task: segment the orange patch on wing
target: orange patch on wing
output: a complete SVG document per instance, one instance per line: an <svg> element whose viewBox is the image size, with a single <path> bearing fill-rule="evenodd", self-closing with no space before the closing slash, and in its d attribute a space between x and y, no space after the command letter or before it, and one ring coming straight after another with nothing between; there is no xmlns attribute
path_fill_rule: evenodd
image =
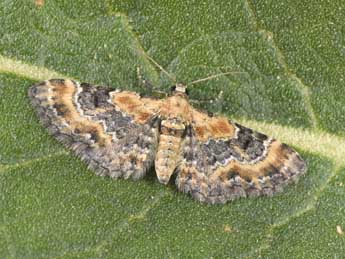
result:
<svg viewBox="0 0 345 259"><path fill-rule="evenodd" d="M199 138L203 139L205 134L206 128L206 127L197 126L194 128L196 133Z"/></svg>
<svg viewBox="0 0 345 259"><path fill-rule="evenodd" d="M210 127L212 130L214 135L226 135L230 133L232 135L234 130L232 126L229 124L228 120L221 118L220 118L213 121L211 119L210 123Z"/></svg>
<svg viewBox="0 0 345 259"><path fill-rule="evenodd" d="M147 112L141 112L140 114L139 112L138 119L141 121L146 121L150 118L152 114L151 114Z"/></svg>
<svg viewBox="0 0 345 259"><path fill-rule="evenodd" d="M210 137L215 139L220 138L229 138L233 137L235 132L235 128L226 118L222 117L211 117L194 109L191 109L193 123L193 127L196 133L197 139L203 141L207 141Z"/></svg>
<svg viewBox="0 0 345 259"><path fill-rule="evenodd" d="M135 121L141 124L145 123L159 110L160 106L160 101L147 98L142 98L137 94L132 92L126 91L121 92L116 92L112 94L112 102L118 107L125 113L129 115L133 116Z"/></svg>
<svg viewBox="0 0 345 259"><path fill-rule="evenodd" d="M142 104L138 103L138 102L137 98L136 100L134 95L134 97L132 96L119 96L117 99L117 103L121 104L131 110L132 110L136 109L134 108L141 105Z"/></svg>

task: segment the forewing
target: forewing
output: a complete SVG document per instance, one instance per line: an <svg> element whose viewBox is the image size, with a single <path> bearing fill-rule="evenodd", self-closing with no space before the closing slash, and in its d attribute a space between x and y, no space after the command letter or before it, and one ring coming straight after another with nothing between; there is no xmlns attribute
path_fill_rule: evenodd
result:
<svg viewBox="0 0 345 259"><path fill-rule="evenodd" d="M154 100L146 98L142 99L135 93L124 91L114 91L106 87L98 87L84 83L80 84L70 80L53 79L35 85L30 88L29 94L42 122L57 139L73 150L99 175L106 175L116 178L120 177L137 179L141 178L152 165L158 140L158 133L155 124L155 113L158 108L158 103ZM149 110L145 107L150 104Z"/></svg>
<svg viewBox="0 0 345 259"><path fill-rule="evenodd" d="M189 193L196 199L203 202L212 203L221 203L241 197L265 195L271 195L282 190L285 185L296 180L305 171L306 167L305 163L301 158L298 153L288 146L274 139L270 138L265 135L229 121L227 126L230 130L226 135L226 131L221 137L218 130L218 135L212 132L212 127L194 123L202 120L194 120L185 139L183 154L183 160L177 171L176 183L180 191ZM224 123L225 118L220 117L208 118L209 123L214 125L220 122ZM203 127L204 131L201 135L197 128Z"/></svg>

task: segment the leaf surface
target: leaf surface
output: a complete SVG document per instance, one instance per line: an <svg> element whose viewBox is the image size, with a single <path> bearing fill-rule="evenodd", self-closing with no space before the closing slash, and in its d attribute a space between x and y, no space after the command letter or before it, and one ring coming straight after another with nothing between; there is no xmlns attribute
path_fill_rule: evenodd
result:
<svg viewBox="0 0 345 259"><path fill-rule="evenodd" d="M97 258L101 257L140 258L342 258L345 253L345 235L337 232L337 226L345 232L345 162L344 114L345 101L343 89L344 75L344 44L342 23L345 7L340 4L323 1L317 4L306 1L230 1L220 3L216 1L148 1L144 3L129 0L109 1L42 1L44 5L35 5L35 1L1 1L0 6L0 214L0 256L6 258ZM167 91L173 82L150 62L147 54L181 82L186 83L216 74L233 71L233 73L190 86L192 102L197 107L226 115L246 125L269 134L297 148L308 164L308 171L296 185L289 186L286 191L271 198L242 199L219 206L200 204L183 194L177 192L174 186L160 186L153 171L142 181L112 180L95 176L83 163L48 134L40 124L27 96L27 89L36 82L53 77L66 77L92 83L145 92L138 82L137 69L160 90Z"/></svg>

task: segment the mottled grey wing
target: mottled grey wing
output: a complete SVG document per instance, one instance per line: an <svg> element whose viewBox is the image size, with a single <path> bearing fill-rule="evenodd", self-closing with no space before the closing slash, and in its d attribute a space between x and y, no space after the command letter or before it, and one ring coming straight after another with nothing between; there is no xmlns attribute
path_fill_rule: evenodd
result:
<svg viewBox="0 0 345 259"><path fill-rule="evenodd" d="M140 97L131 92L117 92L105 87L97 87L84 83L80 84L74 81L53 79L35 85L30 88L29 94L42 122L57 139L73 150L99 175L106 175L116 178L120 177L138 179L144 176L145 172L152 166L158 139L157 128L154 124L154 113L147 113L146 119L139 123L135 120L135 116L127 113L118 106L113 100L117 94L130 95L130 99L135 95L140 106Z"/></svg>
<svg viewBox="0 0 345 259"><path fill-rule="evenodd" d="M281 191L286 184L294 181L305 171L306 167L305 163L301 158L296 151L286 145L263 134L251 130L238 124L233 124L236 130L232 138L220 138L216 139L210 138L206 141L201 140L197 138L196 134L191 127L186 137L183 152L183 159L177 171L176 183L179 190L186 193L190 193L194 198L200 201L210 203L221 203L241 197L265 195L271 195L276 192Z"/></svg>

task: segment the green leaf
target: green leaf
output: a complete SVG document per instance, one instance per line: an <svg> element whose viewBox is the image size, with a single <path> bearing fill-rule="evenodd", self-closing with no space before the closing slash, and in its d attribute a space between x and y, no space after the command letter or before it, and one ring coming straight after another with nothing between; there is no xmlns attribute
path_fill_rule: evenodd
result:
<svg viewBox="0 0 345 259"><path fill-rule="evenodd" d="M201 258L342 258L345 252L345 233L345 141L343 132L345 128L345 95L342 88L344 76L344 44L342 23L344 15L345 5L339 2L264 1L145 1L47 1L40 7L33 1L1 1L0 6L0 253L1 258ZM141 181L114 180L98 177L70 152L49 135L39 122L27 96L27 89L36 82L54 77L68 77L82 81L145 92L138 82L137 69L158 88L167 91L173 82L148 59L147 54L181 82L188 82L225 72L235 72L190 86L192 102L195 106L232 117L246 125L269 134L297 148L308 164L308 171L296 185L289 186L286 191L271 198L242 199L223 205L215 206L200 204L184 194L177 192L175 187L159 185L153 171Z"/></svg>

